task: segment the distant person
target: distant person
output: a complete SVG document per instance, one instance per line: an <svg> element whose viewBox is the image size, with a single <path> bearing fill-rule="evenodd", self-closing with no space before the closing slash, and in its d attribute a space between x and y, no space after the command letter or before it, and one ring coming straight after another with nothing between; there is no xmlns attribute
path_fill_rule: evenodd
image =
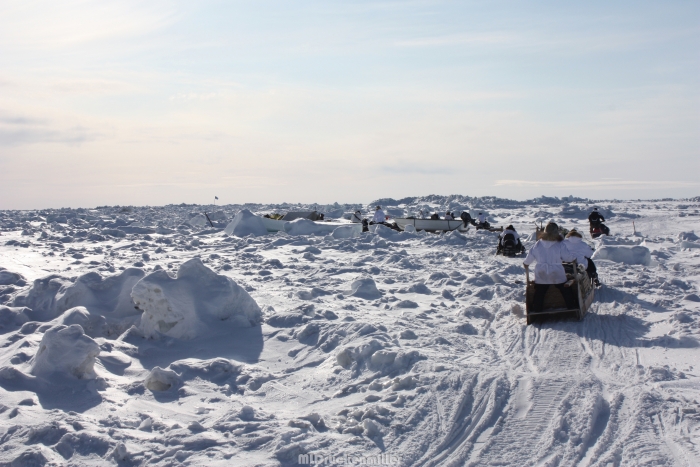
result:
<svg viewBox="0 0 700 467"><path fill-rule="evenodd" d="M444 220L453 220L455 219L453 215L450 211L447 211L444 218L446 219Z"/></svg>
<svg viewBox="0 0 700 467"><path fill-rule="evenodd" d="M361 223L362 221L362 214L360 210L357 210L351 217L351 222L356 223Z"/></svg>
<svg viewBox="0 0 700 467"><path fill-rule="evenodd" d="M369 232L369 223L367 219L362 219L362 232Z"/></svg>
<svg viewBox="0 0 700 467"><path fill-rule="evenodd" d="M589 222L592 227L597 226L598 226L605 221L604 217L598 212L598 208L594 207L592 211L589 215L588 218Z"/></svg>
<svg viewBox="0 0 700 467"><path fill-rule="evenodd" d="M381 207L382 206L376 206L376 207L372 222L374 224L384 224L386 220L386 218L384 212Z"/></svg>
<svg viewBox="0 0 700 467"><path fill-rule="evenodd" d="M418 214L418 218L421 219L425 219L425 214L423 210L420 210Z"/></svg>
<svg viewBox="0 0 700 467"><path fill-rule="evenodd" d="M477 229L490 229L490 225L487 220L487 216L483 213L479 212L477 219L477 226L476 224Z"/></svg>
<svg viewBox="0 0 700 467"><path fill-rule="evenodd" d="M595 238L599 237L601 234L610 235L610 229L603 223L605 220L603 216L598 212L598 208L594 207L588 218L590 225L590 232L592 237Z"/></svg>
<svg viewBox="0 0 700 467"><path fill-rule="evenodd" d="M467 227L469 223L470 224L474 225L475 223L474 219L471 216L468 212L464 211L463 211L460 216L464 224L464 227Z"/></svg>
<svg viewBox="0 0 700 467"><path fill-rule="evenodd" d="M582 265L586 270L590 279L593 281L596 286L600 286L597 273L597 269L593 261L589 258L593 255L593 251L591 247L583 241L582 235L574 229L568 233L564 242L569 252L576 256L577 263Z"/></svg>
<svg viewBox="0 0 700 467"><path fill-rule="evenodd" d="M516 248L520 251L524 251L524 248L521 242L520 237L513 225L508 225L504 230L504 231L500 233L499 238L499 242L502 248L504 246L503 243L508 235L512 236L512 240L515 242Z"/></svg>
<svg viewBox="0 0 700 467"><path fill-rule="evenodd" d="M535 290L532 308L534 313L543 311L544 301L547 292L552 285L558 288L564 299L568 309L578 309L577 303L571 287L563 287L567 280L562 261L570 262L577 258L567 248L559 231L557 224L550 222L546 226L542 236L529 251L523 263L526 269L529 269L529 265L536 261L535 274Z"/></svg>
<svg viewBox="0 0 700 467"><path fill-rule="evenodd" d="M432 214L430 218L432 220L439 220L440 218L438 213L436 212Z"/></svg>

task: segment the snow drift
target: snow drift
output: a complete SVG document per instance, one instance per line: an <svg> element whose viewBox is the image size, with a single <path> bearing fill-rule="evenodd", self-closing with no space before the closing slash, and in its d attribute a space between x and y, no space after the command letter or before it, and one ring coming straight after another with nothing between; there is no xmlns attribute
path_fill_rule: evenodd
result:
<svg viewBox="0 0 700 467"><path fill-rule="evenodd" d="M88 309L91 313L120 318L136 315L140 313L132 304L130 294L132 288L144 275L144 271L136 268L128 268L120 274L103 278L98 272L90 272L77 278L74 283L68 278L58 275L52 275L35 280L31 288L15 297L13 307L27 307L31 309L27 313L30 318L37 321L50 321L65 311L78 306L82 306Z"/></svg>
<svg viewBox="0 0 700 467"><path fill-rule="evenodd" d="M31 373L36 376L48 377L56 374L65 375L70 375L79 379L92 379L96 377L94 370L95 359L100 352L98 344L84 333L83 328L77 324L67 326L59 325L51 328L45 332L33 363Z"/></svg>
<svg viewBox="0 0 700 467"><path fill-rule="evenodd" d="M349 295L370 300L374 299L381 298L381 292L377 289L375 281L369 277L362 277L355 280L351 283L351 291Z"/></svg>
<svg viewBox="0 0 700 467"><path fill-rule="evenodd" d="M289 222L284 225L284 231L291 235L326 235L332 233L339 225L330 223L327 224L314 222L308 219L299 218Z"/></svg>
<svg viewBox="0 0 700 467"><path fill-rule="evenodd" d="M231 236L244 237L249 235L258 236L267 235L268 232L262 220L247 209L244 209L237 213L233 220L228 224L224 231L227 235Z"/></svg>
<svg viewBox="0 0 700 467"><path fill-rule="evenodd" d="M618 246L606 245L597 249L591 259L598 260L605 260L632 265L642 265L647 266L651 264L651 254L648 248L641 246Z"/></svg>
<svg viewBox="0 0 700 467"><path fill-rule="evenodd" d="M203 264L198 257L181 264L176 278L171 278L165 270L156 271L146 276L134 286L131 296L134 302L143 311L140 328L146 337L156 337L161 334L177 338L191 339L206 333L208 329L216 329L225 324L235 327L248 327L259 324L262 318L261 309L250 295L230 278L217 274Z"/></svg>
<svg viewBox="0 0 700 467"><path fill-rule="evenodd" d="M332 234L333 238L338 239L343 239L354 238L360 236L362 232L362 227L360 223L355 225L350 225L337 227L333 230Z"/></svg>

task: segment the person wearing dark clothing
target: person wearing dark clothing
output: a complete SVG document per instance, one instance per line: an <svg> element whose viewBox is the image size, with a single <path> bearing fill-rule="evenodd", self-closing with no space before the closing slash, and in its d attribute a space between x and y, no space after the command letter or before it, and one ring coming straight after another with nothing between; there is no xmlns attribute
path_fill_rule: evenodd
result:
<svg viewBox="0 0 700 467"><path fill-rule="evenodd" d="M591 236L595 238L599 237L601 234L610 235L610 229L603 223L605 220L603 216L598 212L598 208L593 208L593 210L590 214L588 218L590 224L590 228Z"/></svg>
<svg viewBox="0 0 700 467"><path fill-rule="evenodd" d="M439 220L440 218L438 214L436 213L435 213L431 215L430 219L433 220Z"/></svg>
<svg viewBox="0 0 700 467"><path fill-rule="evenodd" d="M465 211L463 211L460 216L464 224L464 227L467 227L468 223L474 225L475 223L473 219L469 213Z"/></svg>
<svg viewBox="0 0 700 467"><path fill-rule="evenodd" d="M560 292L565 301L568 310L577 309L578 305L572 289L571 287L565 287L564 284L541 284L535 283L534 286L535 290L533 300L533 312L541 312L544 307L544 300L547 292L550 286L555 286Z"/></svg>
<svg viewBox="0 0 700 467"><path fill-rule="evenodd" d="M593 208L593 210L588 217L589 222L592 226L596 226L599 225L605 221L604 217L598 212L598 208Z"/></svg>

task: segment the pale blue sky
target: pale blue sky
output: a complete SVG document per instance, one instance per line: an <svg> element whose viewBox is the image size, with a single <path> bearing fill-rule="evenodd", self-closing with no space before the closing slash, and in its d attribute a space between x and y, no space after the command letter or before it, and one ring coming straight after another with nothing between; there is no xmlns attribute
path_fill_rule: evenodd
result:
<svg viewBox="0 0 700 467"><path fill-rule="evenodd" d="M64 1L0 1L0 209L123 204L209 203L216 193L222 202L358 202L379 198L431 194L494 195L522 199L544 194L613 199L700 196L700 2L451 2L429 1L384 2Z"/></svg>

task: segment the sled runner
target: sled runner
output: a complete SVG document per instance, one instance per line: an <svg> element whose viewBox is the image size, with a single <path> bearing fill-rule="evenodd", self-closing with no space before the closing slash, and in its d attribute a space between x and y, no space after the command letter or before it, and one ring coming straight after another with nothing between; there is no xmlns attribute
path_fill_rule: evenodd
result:
<svg viewBox="0 0 700 467"><path fill-rule="evenodd" d="M570 263L563 263L567 277L567 281L564 287L571 287L577 300L578 307L573 309L568 309L565 301L560 291L554 286L550 287L545 296L543 311L537 312L533 312L533 303L535 292L535 282L530 280L529 270L526 268L526 310L527 324L530 325L537 316L566 315L574 316L579 320L583 319L594 298L594 288L588 275L585 270L580 269L576 261Z"/></svg>

